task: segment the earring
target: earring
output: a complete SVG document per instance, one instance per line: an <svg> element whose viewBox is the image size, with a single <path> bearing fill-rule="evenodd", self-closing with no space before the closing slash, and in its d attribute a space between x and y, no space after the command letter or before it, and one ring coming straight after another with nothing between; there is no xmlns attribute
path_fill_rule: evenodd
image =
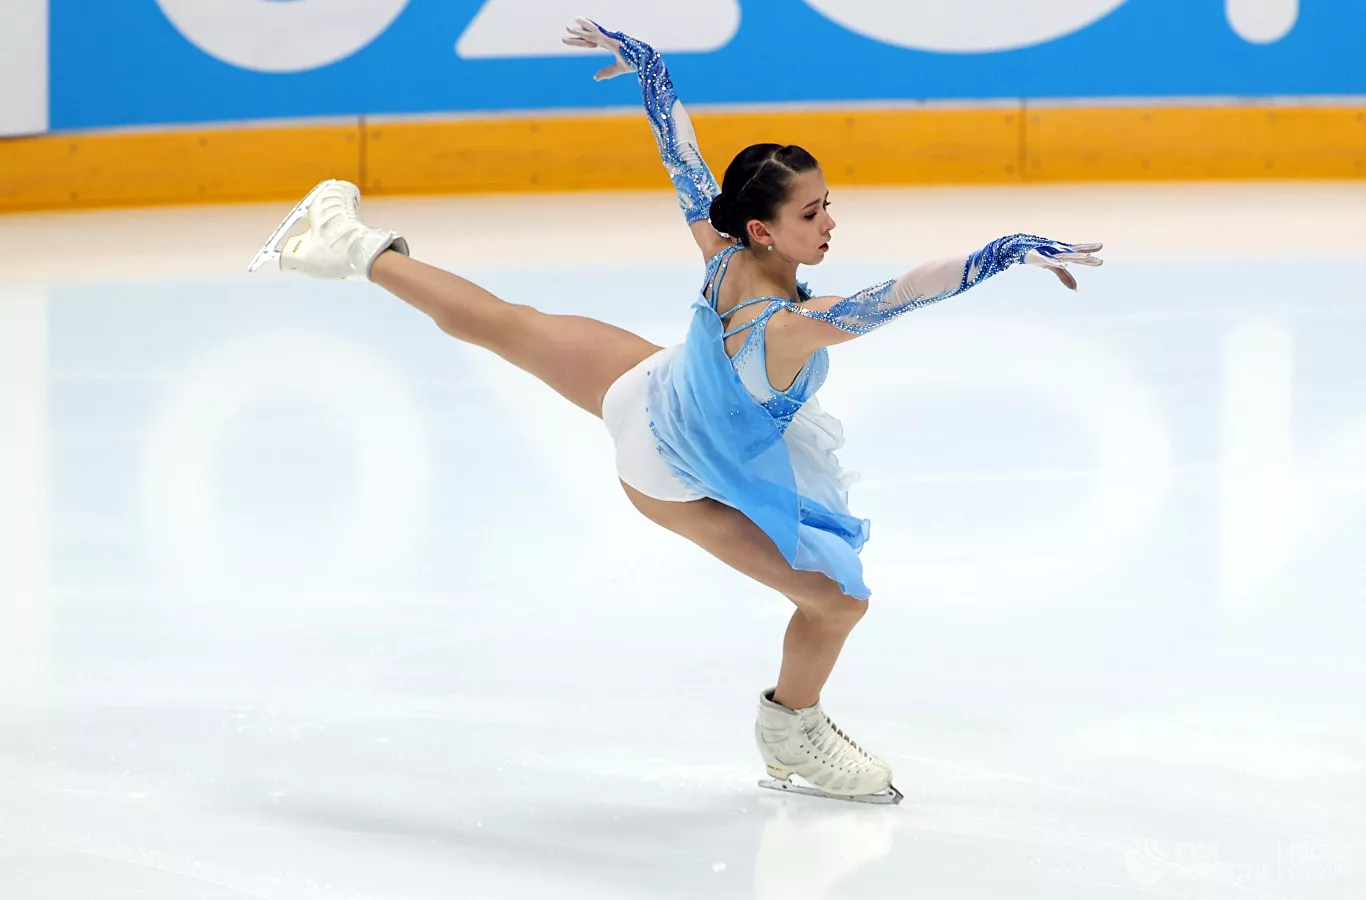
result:
<svg viewBox="0 0 1366 900"><path fill-rule="evenodd" d="M773 245L768 245L768 251L771 252L775 249Z"/></svg>

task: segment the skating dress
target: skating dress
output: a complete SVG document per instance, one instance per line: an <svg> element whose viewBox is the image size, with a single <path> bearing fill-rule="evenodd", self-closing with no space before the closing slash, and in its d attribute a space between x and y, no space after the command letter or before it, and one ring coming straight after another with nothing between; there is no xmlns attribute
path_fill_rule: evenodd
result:
<svg viewBox="0 0 1366 900"><path fill-rule="evenodd" d="M848 508L849 481L834 454L844 441L839 421L821 410L815 398L830 369L827 349L816 351L787 390L778 390L767 379L765 336L769 319L782 310L820 320L851 334L865 334L914 309L957 295L1037 252L1046 256L1071 250L1071 245L1019 234L998 239L971 254L919 265L900 276L838 300L825 311L806 308L810 290L799 284L799 300L767 296L745 301L719 315L716 304L727 267L742 247L734 244L710 258L685 343L657 351L612 384L603 401L603 419L615 444L617 472L624 482L648 496L673 502L710 498L739 510L765 532L795 569L825 573L849 596L868 598L859 553L869 536L869 521L853 515ZM604 30L639 75L643 101L663 160L689 225L706 220L719 187L699 154L691 121L677 98L662 59L649 45L623 34ZM728 330L726 321L737 308L766 303L756 320ZM747 329L749 333L732 360L725 351L724 338Z"/></svg>

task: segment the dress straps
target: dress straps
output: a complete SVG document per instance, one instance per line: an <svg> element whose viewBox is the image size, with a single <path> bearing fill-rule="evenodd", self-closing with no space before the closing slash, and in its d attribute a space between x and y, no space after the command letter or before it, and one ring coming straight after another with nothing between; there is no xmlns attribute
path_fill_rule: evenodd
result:
<svg viewBox="0 0 1366 900"><path fill-rule="evenodd" d="M734 244L724 249L709 260L707 270L707 280L704 284L704 291L713 310L715 310L717 301L719 297L719 288L731 260L736 253L744 247L739 244Z"/></svg>
<svg viewBox="0 0 1366 900"><path fill-rule="evenodd" d="M724 333L723 339L727 338L753 326L763 326L778 311L788 305L788 301L782 298L770 297L761 297L738 304L724 315L723 319L729 316L737 310L741 308L763 302L771 304L760 315Z"/></svg>
<svg viewBox="0 0 1366 900"><path fill-rule="evenodd" d="M752 326L764 324L774 314L789 302L783 298L766 296L751 299L739 303L718 317L723 321L733 315L737 310L760 303L769 302L771 306L759 316L723 334L723 339L731 336ZM715 271L710 280L706 299L713 310L717 309L720 287L732 258L739 250L743 249L743 245L735 244L718 253L713 259L709 269L714 266Z"/></svg>

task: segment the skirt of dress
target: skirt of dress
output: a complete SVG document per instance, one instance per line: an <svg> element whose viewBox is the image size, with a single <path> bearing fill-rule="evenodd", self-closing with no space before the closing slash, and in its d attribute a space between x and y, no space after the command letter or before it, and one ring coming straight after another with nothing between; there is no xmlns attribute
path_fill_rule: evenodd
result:
<svg viewBox="0 0 1366 900"><path fill-rule="evenodd" d="M744 388L724 350L722 323L705 300L697 302L686 344L652 356L645 377L645 411L658 453L684 489L735 507L758 525L774 542L794 569L822 572L836 582L845 594L864 599L871 594L864 582L859 553L868 538L870 523L851 514L847 505L849 479L834 454L843 441L841 424L809 398L784 429ZM641 459L645 454L629 453L631 460Z"/></svg>
<svg viewBox="0 0 1366 900"><path fill-rule="evenodd" d="M688 486L676 475L661 453L658 440L651 429L646 397L649 379L656 368L668 366L669 361L684 348L680 345L662 349L644 360L618 378L609 388L602 401L603 421L615 446L615 460L618 477L629 486L651 498L667 501L684 502L701 499L707 495Z"/></svg>

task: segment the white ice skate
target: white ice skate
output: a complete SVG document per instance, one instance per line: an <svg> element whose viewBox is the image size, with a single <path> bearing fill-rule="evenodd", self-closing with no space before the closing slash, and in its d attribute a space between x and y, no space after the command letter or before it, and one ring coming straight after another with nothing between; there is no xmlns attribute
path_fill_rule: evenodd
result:
<svg viewBox="0 0 1366 900"><path fill-rule="evenodd" d="M317 185L294 208L252 260L248 270L253 272L278 259L282 271L300 273L323 279L368 280L371 267L380 254L390 249L408 256L407 241L393 231L370 228L359 221L360 190L353 184L338 180L328 180ZM292 228L306 217L307 231L295 236L289 234Z"/></svg>
<svg viewBox="0 0 1366 900"><path fill-rule="evenodd" d="M772 778L759 781L761 787L813 796L876 804L899 804L904 796L891 784L892 770L886 762L862 749L838 729L818 704L794 711L772 701L774 690L762 693L755 728L756 742ZM812 786L797 784L790 779L795 774Z"/></svg>

